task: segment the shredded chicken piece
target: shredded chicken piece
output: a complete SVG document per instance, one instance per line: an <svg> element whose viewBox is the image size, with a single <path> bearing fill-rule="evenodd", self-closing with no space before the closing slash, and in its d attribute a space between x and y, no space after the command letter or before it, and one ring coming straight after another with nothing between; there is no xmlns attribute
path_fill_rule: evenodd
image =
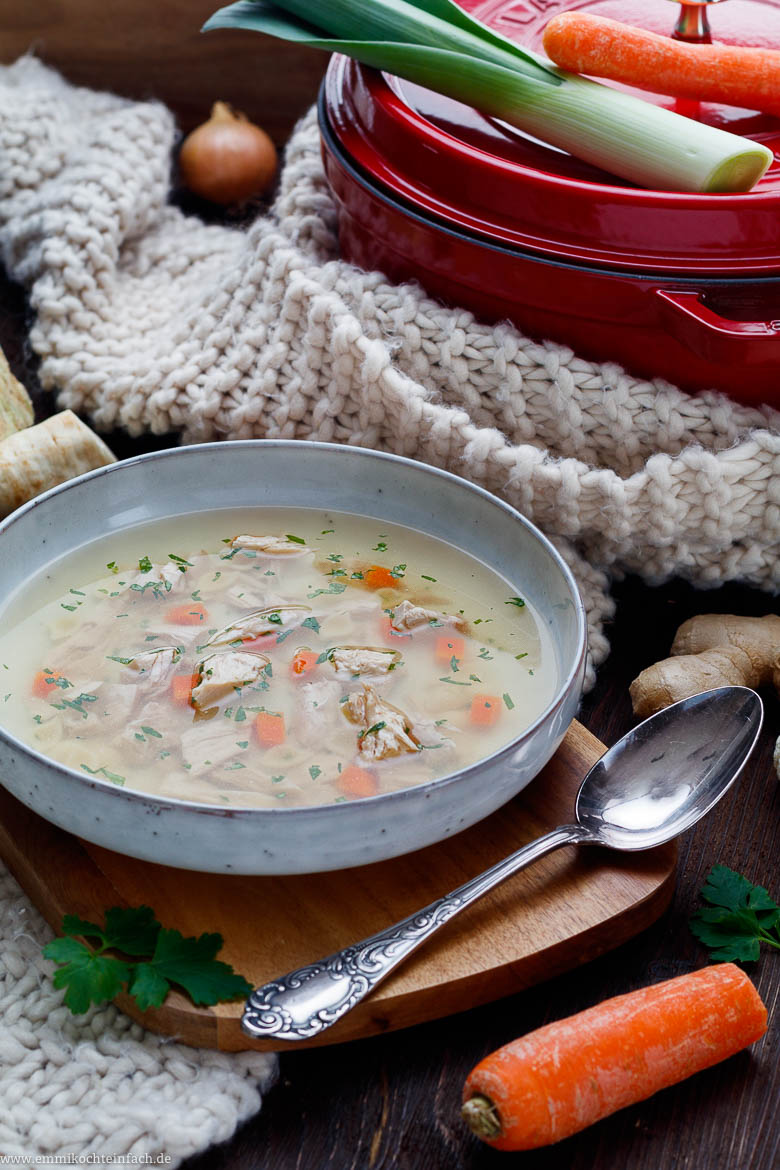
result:
<svg viewBox="0 0 780 1170"><path fill-rule="evenodd" d="M397 651L356 646L334 647L329 656L337 677L346 678L362 675L386 675L401 662L401 654Z"/></svg>
<svg viewBox="0 0 780 1170"><path fill-rule="evenodd" d="M420 746L411 729L411 722L404 712L382 699L370 684L363 683L361 692L352 692L342 706L344 713L351 721L361 725L361 730L358 736L358 751L365 760L375 761L409 752L420 751Z"/></svg>
<svg viewBox="0 0 780 1170"><path fill-rule="evenodd" d="M201 725L192 727L184 732L181 737L181 748L184 762L191 766L188 770L190 775L196 775L214 767L222 767L236 755L236 734L231 722L221 719L214 719L205 726Z"/></svg>
<svg viewBox="0 0 780 1170"><path fill-rule="evenodd" d="M417 606L407 600L403 600L400 604L395 607L391 619L391 629L401 631L410 631L417 627L435 622L445 625L453 625L460 628L463 624L462 618Z"/></svg>
<svg viewBox="0 0 780 1170"><path fill-rule="evenodd" d="M238 535L231 540L231 547L261 552L270 555L286 555L300 553L308 551L308 546L301 542L291 540L285 537L274 535Z"/></svg>
<svg viewBox="0 0 780 1170"><path fill-rule="evenodd" d="M136 573L122 574L122 580L127 588L151 592L166 595L173 591L185 575L175 563L166 563L161 566L153 565L151 570L145 572L141 570Z"/></svg>
<svg viewBox="0 0 780 1170"><path fill-rule="evenodd" d="M175 645L165 645L148 649L140 652L132 658L128 665L145 677L144 681L156 684L164 681L173 667L180 659L182 655L182 647Z"/></svg>
<svg viewBox="0 0 780 1170"><path fill-rule="evenodd" d="M67 735L82 739L105 734L118 733L127 725L138 693L134 684L116 684L102 683L97 680L82 687L73 687L58 693L54 702L62 702L61 721Z"/></svg>
<svg viewBox="0 0 780 1170"><path fill-rule="evenodd" d="M218 646L255 638L260 636L294 628L300 625L311 611L310 607L282 605L277 607L267 607L250 613L212 635L205 644L209 646Z"/></svg>
<svg viewBox="0 0 780 1170"><path fill-rule="evenodd" d="M317 680L301 683L296 687L300 718L296 722L298 736L303 743L312 747L321 744L327 738L334 721L337 717L336 711L341 690L341 685L337 681Z"/></svg>
<svg viewBox="0 0 780 1170"><path fill-rule="evenodd" d="M237 688L256 681L270 661L265 655L244 651L211 654L199 664L200 682L192 689L192 704L200 710L204 710L214 705Z"/></svg>

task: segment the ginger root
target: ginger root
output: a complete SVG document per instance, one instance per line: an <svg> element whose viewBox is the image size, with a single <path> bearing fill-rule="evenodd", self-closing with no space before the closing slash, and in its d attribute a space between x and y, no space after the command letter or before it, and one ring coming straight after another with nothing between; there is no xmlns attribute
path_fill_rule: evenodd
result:
<svg viewBox="0 0 780 1170"><path fill-rule="evenodd" d="M677 701L719 686L740 685L755 688L772 683L780 694L780 616L771 614L763 617L706 614L693 617L679 627L671 648L671 657L653 664L638 675L629 687L634 713L641 719ZM775 751L775 765L780 776L780 738Z"/></svg>
<svg viewBox="0 0 780 1170"><path fill-rule="evenodd" d="M780 616L770 614L763 617L707 614L693 617L679 627L671 648L672 657L656 663L642 671L629 688L635 715L644 718L679 700L718 686L742 685L754 688L771 683L780 691Z"/></svg>

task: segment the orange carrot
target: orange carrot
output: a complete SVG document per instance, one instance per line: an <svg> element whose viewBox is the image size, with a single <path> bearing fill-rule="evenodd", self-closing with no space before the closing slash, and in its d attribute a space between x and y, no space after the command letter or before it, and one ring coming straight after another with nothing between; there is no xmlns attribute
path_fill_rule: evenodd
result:
<svg viewBox="0 0 780 1170"><path fill-rule="evenodd" d="M174 624L181 625L197 625L203 623L208 617L208 612L204 606L199 603L192 602L176 606L168 610L166 616L168 621Z"/></svg>
<svg viewBox="0 0 780 1170"><path fill-rule="evenodd" d="M453 656L460 661L463 657L465 652L465 643L463 639L452 635L441 635L436 638L435 655L437 662L449 664Z"/></svg>
<svg viewBox="0 0 780 1170"><path fill-rule="evenodd" d="M470 709L470 722L476 726L489 727L496 725L501 713L501 700L498 696L487 694L478 694L473 697Z"/></svg>
<svg viewBox="0 0 780 1170"><path fill-rule="evenodd" d="M498 1150L526 1150L557 1142L616 1112L725 1059L754 1042L766 1032L767 1011L748 976L732 963L714 965L607 1001L567 1018L544 1026L490 1054L472 1070L465 1083L463 1117L474 1132Z"/></svg>
<svg viewBox="0 0 780 1170"><path fill-rule="evenodd" d="M182 706L190 705L192 689L199 683L200 674L196 674L174 675L171 680L171 697L174 704Z"/></svg>
<svg viewBox="0 0 780 1170"><path fill-rule="evenodd" d="M258 651L264 653L270 649L275 645L275 635L271 630L254 637L248 637L242 640L242 649L252 652Z"/></svg>
<svg viewBox="0 0 780 1170"><path fill-rule="evenodd" d="M56 671L50 672L43 670L39 670L35 675L33 679L31 690L33 696L39 698L47 698L53 690L57 688L57 680L65 677L61 673Z"/></svg>
<svg viewBox="0 0 780 1170"><path fill-rule="evenodd" d="M378 792L378 783L375 773L371 771L352 764L343 769L337 780L337 786L344 795L356 798L368 797L374 795Z"/></svg>
<svg viewBox="0 0 780 1170"><path fill-rule="evenodd" d="M579 12L565 12L555 16L546 25L543 38L544 49L553 62L567 70L613 80L657 93L703 101L724 103L776 114L780 113L780 51L723 44L702 44L687 42L649 32L607 18Z"/></svg>
<svg viewBox="0 0 780 1170"><path fill-rule="evenodd" d="M364 572L363 579L366 585L372 589L391 588L396 588L398 585L398 581L392 574L390 570L384 567L375 565L369 568Z"/></svg>
<svg viewBox="0 0 780 1170"><path fill-rule="evenodd" d="M305 649L298 649L293 658L290 665L291 672L294 677L301 677L314 670L317 664L319 655L313 651Z"/></svg>
<svg viewBox="0 0 780 1170"><path fill-rule="evenodd" d="M257 716L255 722L256 734L262 747L273 747L283 743L286 737L284 715L267 712L260 712Z"/></svg>

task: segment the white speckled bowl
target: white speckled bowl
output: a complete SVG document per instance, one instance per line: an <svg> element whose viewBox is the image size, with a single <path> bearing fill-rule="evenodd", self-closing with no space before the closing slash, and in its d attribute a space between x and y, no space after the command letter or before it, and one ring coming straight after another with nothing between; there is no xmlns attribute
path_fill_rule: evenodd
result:
<svg viewBox="0 0 780 1170"><path fill-rule="evenodd" d="M140 523L204 509L256 506L329 508L410 526L461 547L502 574L548 623L558 661L559 686L551 703L531 727L500 750L464 770L415 787L352 802L294 809L230 808L151 796L79 773L43 756L0 728L0 779L11 793L41 816L91 842L140 859L201 871L264 874L316 872L366 864L422 848L479 821L519 792L540 770L558 746L578 706L584 672L586 627L583 605L571 573L551 544L516 510L469 482L416 461L354 447L282 440L206 444L156 452L102 468L43 494L0 524L0 597L9 598L48 563L92 540Z"/></svg>

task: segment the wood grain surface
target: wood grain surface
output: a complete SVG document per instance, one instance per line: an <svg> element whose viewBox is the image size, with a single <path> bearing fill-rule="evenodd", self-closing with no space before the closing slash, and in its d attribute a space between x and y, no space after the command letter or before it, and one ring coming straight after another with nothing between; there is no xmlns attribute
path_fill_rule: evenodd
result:
<svg viewBox="0 0 780 1170"><path fill-rule="evenodd" d="M70 82L138 99L157 98L172 108L185 132L206 118L213 102L219 98L234 105L267 130L277 144L284 143L294 123L313 102L327 63L327 55L243 30L216 30L201 34L202 23L221 5L219 0L0 0L0 60L4 65L31 51L46 63L62 71Z"/></svg>
<svg viewBox="0 0 780 1170"><path fill-rule="evenodd" d="M226 941L220 955L256 987L369 936L414 913L550 829L571 822L575 796L583 775L605 750L576 720L544 772L512 802L478 825L442 843L388 862L332 873L286 877L255 877L194 873L146 863L83 842L53 827L0 789L0 855L55 930L67 912L100 922L107 907L151 905L161 922L191 936L218 931ZM673 893L676 849L673 844L624 857L605 850L564 848L544 858L491 893L452 922L334 1027L299 1047L338 1043L411 1026L499 998L576 966L616 946L653 922L665 909ZM240 1028L243 1002L221 1003L210 1009L196 1008L185 995L170 995L159 1010L140 1013L132 997L120 997L119 1006L148 1027L191 1044L233 1051L249 1049L273 1050L279 1042L251 1040Z"/></svg>
<svg viewBox="0 0 780 1170"><path fill-rule="evenodd" d="M780 785L772 767L772 749L780 728L780 703L772 691L765 691L765 725L759 746L736 786L700 824L680 840L676 893L668 912L654 925L608 954L501 1001L405 1031L339 1045L281 1054L279 1079L258 1113L228 1141L184 1162L182 1170L620 1170L776 1170L780 1163L780 1027L780 957L768 952L748 969L770 1011L770 1031L754 1048L620 1113L557 1146L523 1154L501 1154L486 1147L468 1132L458 1116L462 1086L469 1069L488 1052L527 1031L601 1000L705 965L708 957L687 928L706 874L713 864L727 864L780 896L778 864ZM617 612L607 631L613 650L580 710L579 720L602 741L612 745L634 722L626 689L640 669L666 654L678 624L698 612L759 613L778 612L777 598L737 584L702 592L679 580L652 588L633 578L614 584ZM38 388L35 359L26 343L31 314L21 289L0 281L0 341L14 372L34 394L40 419L52 411L53 401ZM174 435L139 441L114 433L106 438L120 457L177 443Z"/></svg>

